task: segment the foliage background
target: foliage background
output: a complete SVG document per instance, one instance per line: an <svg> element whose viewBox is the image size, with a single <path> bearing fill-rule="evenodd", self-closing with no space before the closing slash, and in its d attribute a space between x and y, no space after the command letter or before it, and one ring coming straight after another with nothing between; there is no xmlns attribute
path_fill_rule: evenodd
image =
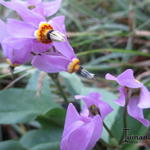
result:
<svg viewBox="0 0 150 150"><path fill-rule="evenodd" d="M116 138L119 139L122 133L122 122L121 109L112 101L117 98L117 85L111 82L104 80L104 76L108 71L114 74L118 74L127 68L131 68L134 69L136 78L141 81L150 89L150 52L150 1L148 0L63 0L62 7L57 15L65 15L69 39L84 67L90 71L95 73L97 77L97 81L82 79L74 74L60 73L59 80L63 86L66 95L69 101L74 101L74 95L79 94L85 94L91 91L97 91L101 93L104 100L111 104L114 107L115 111L106 118L105 122L110 127ZM59 150L59 144L63 128L66 106L62 107L63 99L53 80L48 77L45 73L39 71L27 64L16 68L12 76L3 56L0 50L0 125L0 150ZM148 133L148 128L144 127L136 121L131 118L128 118L129 127L132 129L130 134L139 135L144 135ZM9 17L18 17L15 13L1 6L0 7L0 13L1 19L5 20ZM141 141L135 144L122 145L121 149L125 150L132 149L138 150L140 145L150 145L148 141ZM102 139L105 141L115 145L116 141L110 138L104 129ZM145 113L146 117L150 119L150 112L148 109ZM105 150L105 146L101 148Z"/></svg>

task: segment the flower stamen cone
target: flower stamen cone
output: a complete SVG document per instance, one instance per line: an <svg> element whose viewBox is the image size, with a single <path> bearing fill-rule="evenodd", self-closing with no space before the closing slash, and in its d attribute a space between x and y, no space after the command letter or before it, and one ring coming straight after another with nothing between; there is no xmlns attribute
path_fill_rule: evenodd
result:
<svg viewBox="0 0 150 150"><path fill-rule="evenodd" d="M12 67L16 67L20 65L16 63L12 63L10 59L6 59L7 64L8 64Z"/></svg>
<svg viewBox="0 0 150 150"><path fill-rule="evenodd" d="M48 44L52 42L53 41L61 42L65 41L65 35L62 33L53 29L53 28L49 23L45 22L41 22L39 25L39 27L35 32L34 34L37 40L42 43Z"/></svg>
<svg viewBox="0 0 150 150"><path fill-rule="evenodd" d="M50 33L47 35L49 37L47 38L53 41L62 42L66 41L65 40L65 35L62 33L58 31L54 30L50 31L52 32L48 32Z"/></svg>
<svg viewBox="0 0 150 150"><path fill-rule="evenodd" d="M85 69L84 69L81 65L80 68L77 72L78 75L84 78L90 79L94 79L95 78L95 74L91 73Z"/></svg>
<svg viewBox="0 0 150 150"><path fill-rule="evenodd" d="M77 72L80 68L80 64L79 66L80 60L76 58L74 58L70 64L68 66L68 72L70 73Z"/></svg>
<svg viewBox="0 0 150 150"><path fill-rule="evenodd" d="M34 34L36 38L39 42L47 44L53 42L47 37L49 36L47 36L50 31L53 31L53 27L49 24L46 22L41 22L39 25L38 31L37 29Z"/></svg>

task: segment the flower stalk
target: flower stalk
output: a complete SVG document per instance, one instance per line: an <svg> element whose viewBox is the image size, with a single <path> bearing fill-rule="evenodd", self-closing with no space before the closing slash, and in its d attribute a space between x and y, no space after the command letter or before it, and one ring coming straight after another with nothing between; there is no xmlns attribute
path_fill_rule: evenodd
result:
<svg viewBox="0 0 150 150"><path fill-rule="evenodd" d="M124 111L123 116L123 129L128 129L127 128L127 118L128 114L127 109L129 100L131 96L131 89L130 91L127 87L126 89L127 93L127 97L125 103ZM119 144L123 143L124 139L124 138L127 134L127 130L125 130L123 133L119 142Z"/></svg>
<svg viewBox="0 0 150 150"><path fill-rule="evenodd" d="M53 73L55 74L48 74L51 79L52 79L60 93L60 94L62 97L65 103L69 103L69 102L66 95L60 82L58 77L58 73Z"/></svg>
<svg viewBox="0 0 150 150"><path fill-rule="evenodd" d="M105 123L104 121L103 124L103 125L106 130L111 138L115 138Z"/></svg>

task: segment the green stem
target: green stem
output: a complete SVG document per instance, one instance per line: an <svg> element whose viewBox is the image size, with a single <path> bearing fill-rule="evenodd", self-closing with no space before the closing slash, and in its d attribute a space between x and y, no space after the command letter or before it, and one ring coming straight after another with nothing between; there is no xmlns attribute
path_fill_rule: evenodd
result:
<svg viewBox="0 0 150 150"><path fill-rule="evenodd" d="M106 130L110 136L110 137L115 138L105 123L103 121L103 125Z"/></svg>
<svg viewBox="0 0 150 150"><path fill-rule="evenodd" d="M48 74L51 78L55 84L61 95L64 100L65 103L69 103L69 102L66 95L60 82L58 76L58 74Z"/></svg>
<svg viewBox="0 0 150 150"><path fill-rule="evenodd" d="M124 124L123 128L126 129L127 129L127 107L129 99L131 93L130 93L128 89L128 95L126 99L125 104L123 116L123 126ZM124 138L127 134L127 130L123 131L123 133L119 142L120 145L123 141L124 139Z"/></svg>

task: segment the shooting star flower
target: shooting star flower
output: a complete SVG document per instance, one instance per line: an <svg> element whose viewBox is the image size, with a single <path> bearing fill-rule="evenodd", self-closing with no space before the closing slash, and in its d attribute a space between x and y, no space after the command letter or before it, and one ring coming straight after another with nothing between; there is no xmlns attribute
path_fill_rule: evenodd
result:
<svg viewBox="0 0 150 150"><path fill-rule="evenodd" d="M4 5L4 6L9 8L17 12L22 18L26 20L24 14L22 13L26 13L29 14L29 13L33 15L40 15L46 17L52 16L53 15L59 10L62 0L56 0L48 2L40 0L25 0L27 1L15 0L7 1L7 2L3 0L0 0L0 4Z"/></svg>
<svg viewBox="0 0 150 150"><path fill-rule="evenodd" d="M80 99L84 101L84 107L83 111L84 109L86 110L88 109L90 113L91 117L92 116L96 114L99 114L101 116L102 120L110 113L113 111L113 110L110 105L105 102L100 99L102 99L100 94L96 92L92 92L90 93L86 96L82 95L76 95L75 97L76 99Z"/></svg>
<svg viewBox="0 0 150 150"><path fill-rule="evenodd" d="M69 104L67 111L66 119L65 121L65 125L61 142L61 150L90 150L93 148L100 137L102 132L102 128L103 126L101 118L99 115L97 115L92 118L87 115L89 114L84 114L84 116L79 114L73 105L74 104Z"/></svg>
<svg viewBox="0 0 150 150"><path fill-rule="evenodd" d="M138 81L134 78L133 71L132 69L128 69L116 77L108 73L105 77L107 80L111 80L115 81L120 85L119 89L120 95L119 99L115 100L117 101L115 102L121 106L125 106L126 101L129 101L126 103L128 103L127 107L128 113L129 115L142 123L143 125L148 126L150 125L150 121L145 119L144 120L143 109L146 108L150 108L150 93L146 87L145 88L144 84L139 81ZM131 91L130 95L129 96L129 91Z"/></svg>

